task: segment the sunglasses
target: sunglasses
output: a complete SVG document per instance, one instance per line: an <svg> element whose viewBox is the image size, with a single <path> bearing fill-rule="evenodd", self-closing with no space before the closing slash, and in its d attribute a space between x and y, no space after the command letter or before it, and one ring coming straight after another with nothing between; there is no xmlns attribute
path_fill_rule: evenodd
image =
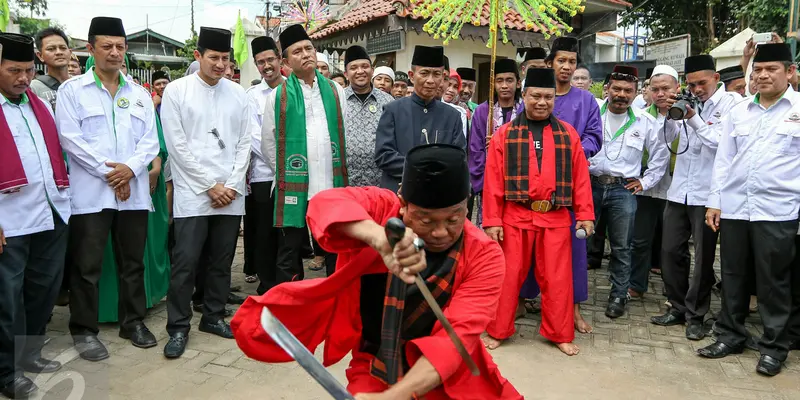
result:
<svg viewBox="0 0 800 400"><path fill-rule="evenodd" d="M638 82L639 78L633 75L622 73L616 72L612 72L610 77L614 80L621 80L629 82Z"/></svg>
<svg viewBox="0 0 800 400"><path fill-rule="evenodd" d="M225 149L226 147L224 143L220 138L219 133L216 128L213 128L210 133L213 135L218 142L218 145L220 149Z"/></svg>

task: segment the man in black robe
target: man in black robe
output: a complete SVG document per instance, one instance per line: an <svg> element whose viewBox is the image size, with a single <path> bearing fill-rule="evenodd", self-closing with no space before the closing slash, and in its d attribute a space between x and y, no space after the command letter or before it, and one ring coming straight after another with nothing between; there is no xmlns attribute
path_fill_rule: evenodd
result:
<svg viewBox="0 0 800 400"><path fill-rule="evenodd" d="M416 46L409 75L413 83L414 93L409 97L396 100L385 107L377 128L375 159L377 166L382 172L380 186L397 192L402 175L405 156L409 150L418 145L435 143L450 144L465 148L466 140L460 113L454 108L434 99L446 73L444 67L444 51L442 47Z"/></svg>

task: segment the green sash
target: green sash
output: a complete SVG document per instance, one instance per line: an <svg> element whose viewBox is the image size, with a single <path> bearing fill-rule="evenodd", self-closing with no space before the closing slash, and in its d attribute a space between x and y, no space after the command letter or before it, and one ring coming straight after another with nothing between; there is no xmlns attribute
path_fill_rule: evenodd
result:
<svg viewBox="0 0 800 400"><path fill-rule="evenodd" d="M614 134L610 141L613 141L627 130L636 121L636 117L633 111L632 107L628 106L627 113L628 118L627 122L620 127L618 129ZM605 114L608 106L608 101L601 106L600 111L601 115Z"/></svg>
<svg viewBox="0 0 800 400"><path fill-rule="evenodd" d="M277 146L276 166L277 192L275 198L274 227L305 227L305 220L308 199L309 177L307 154L307 147L305 107L302 89L296 75L292 73L276 90L275 115L278 122L275 133ZM326 117L331 146L333 174L333 187L343 187L348 185L348 178L346 165L344 128L339 97L333 82L325 78L320 72L316 71L317 84L320 91Z"/></svg>

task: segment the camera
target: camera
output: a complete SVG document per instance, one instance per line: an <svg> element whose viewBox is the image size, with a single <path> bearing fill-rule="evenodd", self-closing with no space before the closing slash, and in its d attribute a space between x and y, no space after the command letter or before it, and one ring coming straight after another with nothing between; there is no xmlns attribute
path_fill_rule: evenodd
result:
<svg viewBox="0 0 800 400"><path fill-rule="evenodd" d="M696 97L689 92L684 90L682 93L675 96L677 100L670 108L668 111L668 115L670 119L675 120L679 120L683 119L687 111L686 107L689 106L693 109L697 109L700 102L699 98Z"/></svg>

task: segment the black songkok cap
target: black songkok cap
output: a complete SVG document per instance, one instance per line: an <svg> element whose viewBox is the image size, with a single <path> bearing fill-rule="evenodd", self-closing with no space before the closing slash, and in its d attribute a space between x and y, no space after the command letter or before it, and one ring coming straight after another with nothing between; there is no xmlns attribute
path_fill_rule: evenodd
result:
<svg viewBox="0 0 800 400"><path fill-rule="evenodd" d="M94 17L90 24L88 36L96 36L101 35L105 36L126 37L124 27L121 19L112 17Z"/></svg>
<svg viewBox="0 0 800 400"><path fill-rule="evenodd" d="M279 54L278 48L276 42L270 37L264 36L260 36L253 39L251 43L251 48L253 56L265 51L272 50L277 54Z"/></svg>
<svg viewBox="0 0 800 400"><path fill-rule="evenodd" d="M0 33L0 44L2 44L2 59L5 60L21 62L29 62L34 61L34 41L30 36L11 33Z"/></svg>
<svg viewBox="0 0 800 400"><path fill-rule="evenodd" d="M554 70L550 68L529 68L526 75L525 82L525 87L528 88L532 87L541 88L556 88L556 83Z"/></svg>
<svg viewBox="0 0 800 400"><path fill-rule="evenodd" d="M604 86L608 84L609 83L611 74L607 74L604 79L603 84Z"/></svg>
<svg viewBox="0 0 800 400"><path fill-rule="evenodd" d="M646 69L645 79L650 79L652 76L654 69L655 68L651 67Z"/></svg>
<svg viewBox="0 0 800 400"><path fill-rule="evenodd" d="M205 27L201 27L197 43L197 47L214 51L223 52L231 52L231 31L224 29Z"/></svg>
<svg viewBox="0 0 800 400"><path fill-rule="evenodd" d="M506 73L514 72L518 74L518 67L516 61L512 59L497 59L495 65L495 74Z"/></svg>
<svg viewBox="0 0 800 400"><path fill-rule="evenodd" d="M576 38L572 37L557 37L551 46L550 56L554 57L557 51L564 51L578 53L578 42Z"/></svg>
<svg viewBox="0 0 800 400"><path fill-rule="evenodd" d="M299 42L307 40L311 40L304 28L301 24L296 24L288 27L279 35L279 40L282 50L285 51L292 45Z"/></svg>
<svg viewBox="0 0 800 400"><path fill-rule="evenodd" d="M769 43L767 44L762 44L757 47L753 62L770 62L774 61L789 62L793 61L791 50L789 44L783 43Z"/></svg>
<svg viewBox="0 0 800 400"><path fill-rule="evenodd" d="M735 65L735 66L724 68L718 71L721 77L721 81L726 83L736 79L744 78L745 74L740 65Z"/></svg>
<svg viewBox="0 0 800 400"><path fill-rule="evenodd" d="M545 49L540 47L536 47L527 50L525 54L524 62L532 60L543 60L547 57L547 53Z"/></svg>
<svg viewBox="0 0 800 400"><path fill-rule="evenodd" d="M461 67L463 68L457 68L456 71L460 77L464 80L471 81L476 81L476 70L471 68L465 68Z"/></svg>
<svg viewBox="0 0 800 400"><path fill-rule="evenodd" d="M364 47L356 45L346 48L344 59L345 67L351 62L357 60L366 60L371 62L371 60L368 53Z"/></svg>
<svg viewBox="0 0 800 400"><path fill-rule="evenodd" d="M616 73L619 74L623 74L632 76L638 79L638 69L635 67L630 66L626 65L617 65L612 69L612 74Z"/></svg>
<svg viewBox="0 0 800 400"><path fill-rule="evenodd" d="M444 69L447 73L449 77L449 74L450 66L449 59L448 57L443 55L443 59Z"/></svg>
<svg viewBox="0 0 800 400"><path fill-rule="evenodd" d="M407 85L411 85L410 80L407 73L400 71L396 71L395 73L395 77L394 81L397 82L405 82Z"/></svg>
<svg viewBox="0 0 800 400"><path fill-rule="evenodd" d="M151 81L154 84L157 80L164 79L170 80L170 75L166 72L162 71L158 70L160 71L156 71L152 74Z"/></svg>
<svg viewBox="0 0 800 400"><path fill-rule="evenodd" d="M701 71L707 70L716 71L715 61L713 57L709 55L699 55L685 58L684 71L686 74Z"/></svg>
<svg viewBox="0 0 800 400"><path fill-rule="evenodd" d="M432 209L439 209L453 206L467 199L470 194L469 170L466 153L461 147L447 144L428 144L412 148L406 155L402 180L401 195L407 202L423 208Z"/></svg>
<svg viewBox="0 0 800 400"><path fill-rule="evenodd" d="M417 45L415 47L411 65L421 67L430 67L435 68L444 66L444 49L440 46L433 47Z"/></svg>

